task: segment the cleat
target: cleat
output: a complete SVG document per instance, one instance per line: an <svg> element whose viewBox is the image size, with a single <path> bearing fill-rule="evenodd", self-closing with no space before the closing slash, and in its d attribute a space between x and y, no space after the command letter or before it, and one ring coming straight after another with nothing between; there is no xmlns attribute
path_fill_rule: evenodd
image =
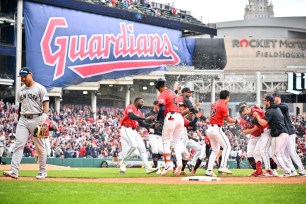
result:
<svg viewBox="0 0 306 204"><path fill-rule="evenodd" d="M259 172L259 173L256 171L254 172L249 176L254 177L258 177L263 176L263 172Z"/></svg>
<svg viewBox="0 0 306 204"><path fill-rule="evenodd" d="M161 174L161 170L159 168L158 171L157 170L156 174Z"/></svg>
<svg viewBox="0 0 306 204"><path fill-rule="evenodd" d="M299 175L295 170L293 171L291 171L291 176L294 177Z"/></svg>
<svg viewBox="0 0 306 204"><path fill-rule="evenodd" d="M40 171L36 177L36 179L37 179L41 180L46 178L47 177L47 173L42 173Z"/></svg>
<svg viewBox="0 0 306 204"><path fill-rule="evenodd" d="M188 168L191 173L194 167L194 165L188 165L187 163L187 168Z"/></svg>
<svg viewBox="0 0 306 204"><path fill-rule="evenodd" d="M306 176L306 171L304 170L303 170L299 172L299 176Z"/></svg>
<svg viewBox="0 0 306 204"><path fill-rule="evenodd" d="M212 170L207 170L205 176L216 177L217 177L217 174L216 176Z"/></svg>
<svg viewBox="0 0 306 204"><path fill-rule="evenodd" d="M232 173L229 169L225 168L219 168L218 171L219 174L223 174L224 173L228 175L232 174Z"/></svg>
<svg viewBox="0 0 306 204"><path fill-rule="evenodd" d="M297 172L296 174L292 173L292 171L288 171L290 172L283 172L285 173L281 176L284 177L292 177L297 176Z"/></svg>
<svg viewBox="0 0 306 204"><path fill-rule="evenodd" d="M279 175L276 169L273 169L272 171L272 175L275 177L279 177Z"/></svg>
<svg viewBox="0 0 306 204"><path fill-rule="evenodd" d="M265 170L267 171L260 176L266 177L270 177L274 175L273 174L271 170Z"/></svg>
<svg viewBox="0 0 306 204"><path fill-rule="evenodd" d="M157 168L149 168L147 169L146 170L146 174L149 174L157 172L159 169Z"/></svg>
<svg viewBox="0 0 306 204"><path fill-rule="evenodd" d="M281 176L284 177L291 177L292 176L291 172L286 172Z"/></svg>
<svg viewBox="0 0 306 204"><path fill-rule="evenodd" d="M195 175L196 173L195 169L194 171L193 169L190 173L191 175Z"/></svg>
<svg viewBox="0 0 306 204"><path fill-rule="evenodd" d="M121 171L118 173L123 174L127 173L124 171L119 170Z"/></svg>
<svg viewBox="0 0 306 204"><path fill-rule="evenodd" d="M10 177L16 179L18 179L18 175L16 174L11 170L7 171L3 171L3 175L6 177Z"/></svg>
<svg viewBox="0 0 306 204"><path fill-rule="evenodd" d="M172 166L169 166L165 167L165 169L161 172L161 176L166 176L169 172L173 172L173 167Z"/></svg>

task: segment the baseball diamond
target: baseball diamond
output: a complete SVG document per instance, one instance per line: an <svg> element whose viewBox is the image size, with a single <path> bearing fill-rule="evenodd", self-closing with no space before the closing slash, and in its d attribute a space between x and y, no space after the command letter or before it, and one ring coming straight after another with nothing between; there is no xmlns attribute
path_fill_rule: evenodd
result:
<svg viewBox="0 0 306 204"><path fill-rule="evenodd" d="M199 8L208 15L207 8L214 11L216 16L229 16L235 14L237 2L220 0L208 3L204 1L123 0L0 0L0 203L134 203L204 203L305 203L306 181L306 63L306 16L274 17L283 11L280 5L301 5L301 1L284 1L273 4L268 0L248 0L244 10L244 20L211 23L194 12ZM298 13L300 8L296 7L293 12ZM212 8L217 1L218 8Z"/></svg>

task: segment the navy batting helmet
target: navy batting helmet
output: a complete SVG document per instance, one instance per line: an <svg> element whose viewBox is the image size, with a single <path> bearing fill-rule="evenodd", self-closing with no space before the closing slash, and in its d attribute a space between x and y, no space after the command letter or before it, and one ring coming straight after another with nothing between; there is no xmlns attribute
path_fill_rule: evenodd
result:
<svg viewBox="0 0 306 204"><path fill-rule="evenodd" d="M156 89L160 89L158 88L162 87L166 86L166 79L162 78L160 78L155 81L155 85Z"/></svg>

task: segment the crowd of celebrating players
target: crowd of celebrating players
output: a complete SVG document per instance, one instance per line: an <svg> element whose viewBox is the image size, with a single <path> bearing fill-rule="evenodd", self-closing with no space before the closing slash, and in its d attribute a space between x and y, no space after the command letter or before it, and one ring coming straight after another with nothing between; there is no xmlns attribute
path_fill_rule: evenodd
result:
<svg viewBox="0 0 306 204"><path fill-rule="evenodd" d="M99 107L97 110L97 117L93 119L93 114L89 105L66 105L62 105L59 113L55 112L51 107L49 117L51 119L53 127L50 136L50 150L48 157L69 158L78 158L82 157L93 158L117 158L122 150L120 139L119 121L123 116L124 109L112 107ZM3 157L10 157L13 151L15 138L15 132L18 119L17 107L13 104L8 102L3 103L1 99L0 108L0 134L5 139L3 143L5 147ZM240 125L230 124L225 125L225 133L229 139L232 151L229 158L234 159L238 156L242 159L246 159L247 146L249 137L242 134ZM297 136L296 144L298 156L304 161L306 154L306 118L299 115L291 117ZM194 129L188 131L188 135L192 137L202 145L205 141L204 139L208 124L203 120L198 120ZM152 153L149 142L149 131L145 128L140 128L139 133L144 141L146 148L148 158L152 158ZM36 157L35 146L31 138L26 144L24 148L24 157ZM152 109L148 107L142 109L143 114L148 113ZM187 149L192 157L195 153L194 149Z"/></svg>

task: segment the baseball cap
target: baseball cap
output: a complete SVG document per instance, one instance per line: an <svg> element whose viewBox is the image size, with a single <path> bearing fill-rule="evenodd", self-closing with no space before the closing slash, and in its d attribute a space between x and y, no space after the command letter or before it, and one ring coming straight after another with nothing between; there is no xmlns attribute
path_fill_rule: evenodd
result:
<svg viewBox="0 0 306 204"><path fill-rule="evenodd" d="M184 102L179 102L179 106L184 106Z"/></svg>
<svg viewBox="0 0 306 204"><path fill-rule="evenodd" d="M184 93L186 92L191 93L195 91L193 91L188 87L184 87L181 92Z"/></svg>
<svg viewBox="0 0 306 204"><path fill-rule="evenodd" d="M274 98L276 97L280 97L282 96L278 93L276 92L272 94L273 99Z"/></svg>
<svg viewBox="0 0 306 204"><path fill-rule="evenodd" d="M156 99L153 103L153 105L158 105L159 103Z"/></svg>
<svg viewBox="0 0 306 204"><path fill-rule="evenodd" d="M263 97L263 100L270 101L270 103L274 103L274 98L272 96L268 95L267 96L266 95L264 99Z"/></svg>
<svg viewBox="0 0 306 204"><path fill-rule="evenodd" d="M24 76L31 73L31 71L28 67L25 67L21 68L19 73L19 77Z"/></svg>

